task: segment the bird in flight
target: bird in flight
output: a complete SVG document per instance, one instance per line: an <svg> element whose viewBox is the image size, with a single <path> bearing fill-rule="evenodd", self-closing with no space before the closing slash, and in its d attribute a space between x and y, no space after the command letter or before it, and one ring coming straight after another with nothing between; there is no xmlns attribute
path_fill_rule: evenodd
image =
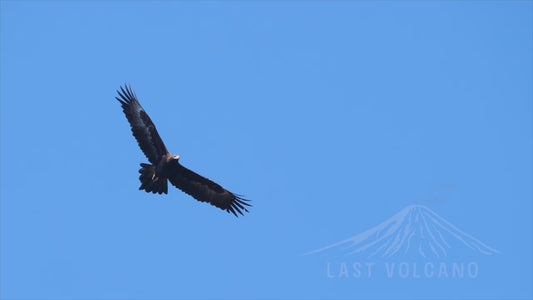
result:
<svg viewBox="0 0 533 300"><path fill-rule="evenodd" d="M120 87L118 93L119 97L114 97L120 102L127 119L130 123L133 134L150 164L141 163L140 176L141 185L138 189L143 190L149 193L167 194L167 180L176 187L199 201L209 203L214 206L232 213L238 217L238 213L243 215L243 211L248 213L247 206L251 206L246 199L225 189L218 184L186 168L179 163L180 156L170 154L158 133L154 124L139 102L131 87L131 86Z"/></svg>

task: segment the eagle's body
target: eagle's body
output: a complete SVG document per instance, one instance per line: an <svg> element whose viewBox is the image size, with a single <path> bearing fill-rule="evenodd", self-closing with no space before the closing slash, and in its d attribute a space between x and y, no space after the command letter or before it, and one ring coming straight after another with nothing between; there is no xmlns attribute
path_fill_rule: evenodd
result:
<svg viewBox="0 0 533 300"><path fill-rule="evenodd" d="M121 104L125 114L131 126L132 131L141 149L151 164L141 163L140 176L141 185L139 189L158 194L168 193L168 180L173 185L194 198L202 202L207 202L217 207L232 213L237 217L237 212L243 215L242 211L248 212L245 206L250 206L246 200L230 192L211 180L201 176L190 170L182 166L179 162L180 156L170 154L159 135L153 123L138 101L130 87L122 88L118 93L121 98L115 97Z"/></svg>

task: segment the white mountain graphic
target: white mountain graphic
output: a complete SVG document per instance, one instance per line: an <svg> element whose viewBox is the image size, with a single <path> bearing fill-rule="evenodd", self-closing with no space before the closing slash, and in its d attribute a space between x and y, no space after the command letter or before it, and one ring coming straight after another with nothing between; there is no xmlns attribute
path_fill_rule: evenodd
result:
<svg viewBox="0 0 533 300"><path fill-rule="evenodd" d="M349 256L359 254L374 257L389 258L414 255L426 258L433 257L448 257L452 252L458 256L477 254L493 255L499 252L459 229L425 206L417 205L410 205L379 225L353 237L326 247L307 253L311 254L335 248L342 251Z"/></svg>

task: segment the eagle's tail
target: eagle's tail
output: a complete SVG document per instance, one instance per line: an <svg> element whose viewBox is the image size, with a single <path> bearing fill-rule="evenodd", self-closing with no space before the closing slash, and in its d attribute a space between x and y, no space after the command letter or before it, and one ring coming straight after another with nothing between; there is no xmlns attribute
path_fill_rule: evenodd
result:
<svg viewBox="0 0 533 300"><path fill-rule="evenodd" d="M142 168L138 171L141 174L139 178L141 182L140 190L144 190L147 192L162 194L163 193L167 194L167 178L156 177L155 168L153 165L141 163Z"/></svg>

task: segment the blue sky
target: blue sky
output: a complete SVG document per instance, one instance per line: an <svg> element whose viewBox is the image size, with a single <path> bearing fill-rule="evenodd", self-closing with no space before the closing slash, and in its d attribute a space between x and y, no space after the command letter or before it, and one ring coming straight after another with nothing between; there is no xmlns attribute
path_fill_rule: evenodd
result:
<svg viewBox="0 0 533 300"><path fill-rule="evenodd" d="M254 1L167 1L83 1L1 1L0 217L0 297L7 299L34 298L72 299L291 298L412 299L528 299L532 297L532 168L532 68L532 1ZM327 252L303 255L367 231L414 203L428 208L456 227L499 252L490 256L454 246L460 256L433 258L407 255L386 263L403 263L411 268L411 276L358 278L352 268L347 278L342 265L369 262L369 258ZM173 188L165 197L138 191L138 163L148 162L137 145L115 96L118 87L129 82L170 150L187 167L254 201L250 214L238 218L196 200ZM431 265L476 264L477 276L416 278L414 268Z"/></svg>

